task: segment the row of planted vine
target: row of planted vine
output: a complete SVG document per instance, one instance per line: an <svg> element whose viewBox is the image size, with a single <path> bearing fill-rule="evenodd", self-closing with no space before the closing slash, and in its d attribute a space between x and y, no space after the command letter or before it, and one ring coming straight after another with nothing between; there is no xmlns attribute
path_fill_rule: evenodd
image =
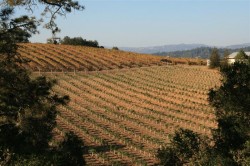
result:
<svg viewBox="0 0 250 166"><path fill-rule="evenodd" d="M160 57L149 55L145 55L127 52L96 48L64 45L42 44L30 44L20 44L18 50L22 57L27 58L31 61L27 67L35 71L51 71L49 70L58 71L70 71L74 70L81 71L94 71L114 69L121 68L129 68L145 66L150 66L162 63Z"/></svg>
<svg viewBox="0 0 250 166"><path fill-rule="evenodd" d="M174 132L178 128L183 128L190 129L198 133L209 136L212 129L216 128L216 122L213 110L208 104L207 99L207 93L209 89L219 84L220 75L217 72L200 67L176 66L163 66L161 67L149 67L137 69L97 72L70 74L57 74L52 77L58 80L57 86L55 86L54 91L64 94L68 94L71 99L69 105L59 108L58 125L57 131L63 132L71 130L80 136L84 141L88 150L85 155L88 163L94 165L152 165L158 162L155 156L157 149L166 145Z"/></svg>

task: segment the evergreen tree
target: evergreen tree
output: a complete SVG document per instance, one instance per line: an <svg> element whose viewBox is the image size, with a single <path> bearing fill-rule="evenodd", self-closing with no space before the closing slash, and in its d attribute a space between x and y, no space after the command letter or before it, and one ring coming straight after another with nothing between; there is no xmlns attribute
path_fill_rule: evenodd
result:
<svg viewBox="0 0 250 166"><path fill-rule="evenodd" d="M238 59L247 59L248 57L244 51L244 50L241 49L238 53L235 58Z"/></svg>
<svg viewBox="0 0 250 166"><path fill-rule="evenodd" d="M238 53L235 58L236 60L236 62L240 62L249 63L250 59L244 51L242 48Z"/></svg>
<svg viewBox="0 0 250 166"><path fill-rule="evenodd" d="M218 128L213 131L213 139L206 139L188 130L177 131L172 139L170 145L158 151L158 157L160 160L160 165L209 165L234 166L240 165L245 166L249 165L250 159L250 116L250 63L241 63L237 62L233 64L221 67L221 73L223 77L222 84L218 89L210 90L209 95L209 102L215 109L215 113L218 123ZM213 145L209 143L213 141Z"/></svg>
<svg viewBox="0 0 250 166"><path fill-rule="evenodd" d="M113 49L111 50L119 50L119 48L115 46L111 48Z"/></svg>
<svg viewBox="0 0 250 166"><path fill-rule="evenodd" d="M48 144L52 138L52 130L56 124L55 118L57 113L56 106L60 104L66 104L69 100L68 96L58 96L57 94L51 93L51 89L55 82L49 80L44 77L40 77L32 79L29 72L24 68L22 67L24 63L28 63L26 59L21 58L17 51L18 47L17 43L25 41L33 34L37 32L36 29L38 23L34 18L30 18L27 16L22 16L18 18L12 18L14 11L14 7L20 5L31 5L34 3L42 3L60 8L64 8L64 10L68 11L72 8L76 8L77 3L68 0L62 1L37 1L19 0L21 1L8 0L5 4L1 4L0 17L0 165L66 165L62 156L67 153L67 158L71 161L72 165L84 165L81 148L82 144L77 138L71 134L67 136L63 142L57 147L53 147ZM68 148L68 144L73 145L77 150L78 155L75 152ZM51 25L53 32L55 25L52 17ZM14 6L10 8L8 4L13 5Z"/></svg>
<svg viewBox="0 0 250 166"><path fill-rule="evenodd" d="M220 57L218 53L218 49L216 48L215 47L212 51L211 55L210 56L210 63L209 67L211 68L215 68L220 66Z"/></svg>
<svg viewBox="0 0 250 166"><path fill-rule="evenodd" d="M225 66L228 65L228 58L230 54L228 49L225 49L224 53L223 54L223 59L221 63L221 66Z"/></svg>
<svg viewBox="0 0 250 166"><path fill-rule="evenodd" d="M83 144L82 140L75 136L73 132L68 132L70 133L67 133L64 140L59 146L59 151L61 155L61 160L63 163L63 165L68 166L68 165L79 166L85 165L85 161L83 159L83 155L82 157L83 151Z"/></svg>
<svg viewBox="0 0 250 166"><path fill-rule="evenodd" d="M224 79L222 84L220 88L216 90L211 90L209 95L209 99L212 106L216 108L216 115L218 122L218 128L214 132L214 136L216 149L218 153L223 154L225 158L229 159L233 159L233 162L238 163L242 163L237 158L237 154L247 147L247 145L249 149L250 133L250 109L250 64L239 63L237 62L232 65L221 68L221 72ZM248 158L249 161L249 155Z"/></svg>
<svg viewBox="0 0 250 166"><path fill-rule="evenodd" d="M77 37L71 38L67 36L65 36L61 42L61 44L70 45L75 45L84 46L95 47L99 48L99 45L97 41L96 40L94 41L84 39L81 37Z"/></svg>
<svg viewBox="0 0 250 166"><path fill-rule="evenodd" d="M170 140L170 144L162 149L158 150L157 156L160 160L160 165L163 166L174 165L179 166L184 165L188 163L190 163L190 159L197 155L200 150L201 152L202 146L201 137L197 134L189 130L179 129L180 130L176 131L174 137Z"/></svg>

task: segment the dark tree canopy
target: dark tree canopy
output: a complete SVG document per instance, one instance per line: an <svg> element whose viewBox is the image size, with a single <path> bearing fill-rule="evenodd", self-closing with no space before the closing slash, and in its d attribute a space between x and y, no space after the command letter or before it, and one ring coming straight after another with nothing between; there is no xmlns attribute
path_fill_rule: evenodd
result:
<svg viewBox="0 0 250 166"><path fill-rule="evenodd" d="M244 145L250 138L250 112L249 107L250 109L250 64L240 63L236 62L234 65L228 66L221 68L221 72L224 79L222 84L220 88L216 90L211 90L209 95L209 99L212 106L216 108L216 114L218 121L218 128L219 129L215 130L216 144L217 148L228 153L230 151L236 151L241 149Z"/></svg>
<svg viewBox="0 0 250 166"><path fill-rule="evenodd" d="M71 38L67 36L65 36L61 42L61 44L70 45L75 45L84 46L95 47L99 48L99 45L97 41L96 40L94 41L84 39L81 37L77 37Z"/></svg>
<svg viewBox="0 0 250 166"><path fill-rule="evenodd" d="M66 136L64 141L53 146L49 144L53 136L52 131L56 124L57 106L62 104L66 104L69 100L68 96L60 96L52 92L52 86L57 82L43 77L32 78L29 72L22 66L29 61L22 59L17 52L18 47L17 43L22 42L27 42L29 37L33 34L37 32L36 28L38 24L34 17L22 16L13 19L14 8L19 5L25 5L29 6L33 3L37 4L45 2L50 9L56 9L68 11L72 8L77 8L70 5L71 0L49 1L37 1L21 0L19 1L4 1L12 5L12 7L6 4L1 4L0 15L0 165L69 165L62 161L67 153L68 163L78 163L73 165L84 165L85 163L82 157L82 153L81 148L82 144L77 137L72 134ZM73 145L77 149L77 153L68 148L68 145ZM55 10L54 15L59 11ZM62 4L61 8L57 5Z"/></svg>
<svg viewBox="0 0 250 166"><path fill-rule="evenodd" d="M215 47L212 51L210 58L210 63L209 67L211 68L215 68L220 66L220 57L218 51L217 47L216 49Z"/></svg>
<svg viewBox="0 0 250 166"><path fill-rule="evenodd" d="M157 157L161 160L160 165L168 166L169 165L183 165L190 162L190 158L194 157L198 152L201 148L200 137L195 133L189 130L187 130L179 129L171 140L170 145L158 151Z"/></svg>
<svg viewBox="0 0 250 166"><path fill-rule="evenodd" d="M64 165L69 166L67 165L77 166L81 166L86 164L84 160L83 159L83 155L82 157L83 151L83 144L82 140L81 140L72 132L70 132L66 134L64 141L60 144L59 148L59 152L61 153L62 160L64 164Z"/></svg>
<svg viewBox="0 0 250 166"><path fill-rule="evenodd" d="M250 62L250 59L244 51L242 48L238 53L235 58L237 62L241 62L248 63Z"/></svg>
<svg viewBox="0 0 250 166"><path fill-rule="evenodd" d="M45 15L49 17L49 21L47 23L46 21L45 27L52 30L53 35L54 34L60 31L60 30L55 22L56 18L57 15L61 16L66 14L72 12L72 10L83 10L84 8L84 6L80 5L78 1L68 0L4 0L5 4L2 4L6 6L8 5L14 7L25 7L27 11L33 12L33 11L37 9L36 6L37 8L40 4L44 8L43 12L41 14L44 20L45 16L44 18Z"/></svg>
<svg viewBox="0 0 250 166"><path fill-rule="evenodd" d="M111 50L119 50L119 48L115 46L111 48L113 49Z"/></svg>
<svg viewBox="0 0 250 166"><path fill-rule="evenodd" d="M212 139L205 139L191 131L185 130L180 130L176 132L170 144L166 147L158 151L158 157L160 160L160 165L204 165L241 166L239 165L245 166L249 165L250 161L250 118L250 63L241 63L237 62L232 65L226 65L221 67L221 73L223 78L221 87L209 91L209 102L215 109L215 113L218 123L218 128L212 131Z"/></svg>
<svg viewBox="0 0 250 166"><path fill-rule="evenodd" d="M221 65L222 67L228 65L228 58L230 54L229 50L227 49L226 48L223 54L223 60L221 61Z"/></svg>

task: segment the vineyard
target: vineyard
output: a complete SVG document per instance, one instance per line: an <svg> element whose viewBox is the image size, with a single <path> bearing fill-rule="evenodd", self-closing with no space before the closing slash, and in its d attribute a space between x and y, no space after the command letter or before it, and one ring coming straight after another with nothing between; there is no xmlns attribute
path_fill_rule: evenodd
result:
<svg viewBox="0 0 250 166"><path fill-rule="evenodd" d="M216 128L216 122L213 109L208 105L207 94L209 89L219 85L220 76L218 72L214 70L210 70L205 67L198 66L176 65L167 65L163 66L156 66L126 69L119 69L100 71L63 73L61 72L44 74L50 78L58 80L58 84L53 88L56 93L69 95L71 99L70 103L66 106L59 107L59 114L57 118L58 126L55 131L57 137L70 130L75 132L85 142L85 158L89 166L90 165L153 165L158 162L155 156L157 150L167 144L176 129L181 128L189 129L209 137L211 133L211 129ZM41 74L36 71L35 75Z"/></svg>
<svg viewBox="0 0 250 166"><path fill-rule="evenodd" d="M54 71L60 72L71 71L71 72L78 71L97 71L114 69L142 67L158 65L173 64L203 65L206 65L206 61L201 59L183 58L173 58L156 56L144 54L140 54L115 50L88 47L64 45L44 44L24 43L26 44L19 44L19 48L18 51L24 59L30 60L30 63L26 64L25 67L33 71L39 71L43 72Z"/></svg>
<svg viewBox="0 0 250 166"><path fill-rule="evenodd" d="M96 71L113 69L124 68L129 68L155 65L162 64L161 57L133 53L121 51L106 49L88 47L78 46L63 45L45 44L37 44L28 43L24 44L19 44L18 52L20 53L22 57L32 61L27 65L25 67L34 71L70 71Z"/></svg>

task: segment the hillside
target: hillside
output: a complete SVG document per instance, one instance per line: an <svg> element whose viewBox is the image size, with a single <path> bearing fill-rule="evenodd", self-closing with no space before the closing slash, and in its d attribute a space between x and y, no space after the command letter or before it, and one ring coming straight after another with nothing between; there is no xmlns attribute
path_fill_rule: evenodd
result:
<svg viewBox="0 0 250 166"><path fill-rule="evenodd" d="M158 54L165 55L170 52L184 52L189 50L193 50L201 48L212 48L217 46L211 46L203 44L172 44L170 45L157 46L143 47L120 47L121 50L134 52L138 53L153 54ZM223 47L217 47L223 50L224 49L238 49L248 47L250 47L250 43L243 43L245 44L240 44L227 46ZM194 57L197 55L193 54L192 55L194 56L188 56L190 57ZM206 58L205 56L202 58Z"/></svg>
<svg viewBox="0 0 250 166"><path fill-rule="evenodd" d="M180 127L192 130L205 135L209 136L211 132L210 129L216 128L216 122L213 110L208 104L207 97L207 93L209 89L219 84L220 76L216 70L211 70L206 67L196 66L186 66L175 65L171 66L145 67L140 68L90 72L64 73L45 74L49 77L56 78L59 84L55 86L54 91L61 94L69 94L71 101L68 106L59 107L60 113L57 119L58 126L55 132L59 137L69 130L73 131L82 138L86 146L85 157L88 165L153 165L157 163L155 155L157 149L167 144L169 139L176 129Z"/></svg>
<svg viewBox="0 0 250 166"><path fill-rule="evenodd" d="M200 47L204 47L207 45L201 44L174 44L170 45L157 46L145 47L120 47L121 50L134 52L138 53L153 54L157 52L170 52L184 50L188 50Z"/></svg>
<svg viewBox="0 0 250 166"><path fill-rule="evenodd" d="M155 55L168 56L175 57L192 58L199 57L205 59L209 58L212 52L213 47L202 47L198 48L189 50L182 51L166 52L161 52L155 53ZM222 58L224 53L227 49L229 53L238 52L241 48L239 48L235 49L222 48L218 48L218 52ZM242 48L245 52L246 51L250 51L250 46L248 47L246 47Z"/></svg>
<svg viewBox="0 0 250 166"><path fill-rule="evenodd" d="M190 129L203 135L210 136L211 130L217 126L213 110L209 105L207 99L207 94L209 89L220 84L220 76L218 71L209 69L205 66L175 65L166 65L171 64L181 63L185 64L202 63L202 59L191 59L165 58L163 63L162 57L132 53L121 51L64 45L36 44L20 44L19 51L22 57L29 58L31 62L26 67L34 71L32 76L44 75L52 79L56 79L59 83L52 89L56 94L69 95L71 100L68 105L59 107L59 113L57 117L57 126L54 132L57 139L61 139L64 134L68 131L72 131L78 135L85 143L85 152L84 156L88 165L98 166L117 165L152 165L157 164L158 160L155 156L157 150L168 143L169 139L176 129L181 128Z"/></svg>
<svg viewBox="0 0 250 166"><path fill-rule="evenodd" d="M134 53L105 49L88 47L78 46L65 45L43 44L34 44L28 43L26 44L19 44L19 48L18 51L22 57L27 58L31 61L28 65L24 66L34 71L75 71L93 71L113 69L122 68L129 68L146 66L150 66L163 63L160 61L161 57L150 55L146 55Z"/></svg>

